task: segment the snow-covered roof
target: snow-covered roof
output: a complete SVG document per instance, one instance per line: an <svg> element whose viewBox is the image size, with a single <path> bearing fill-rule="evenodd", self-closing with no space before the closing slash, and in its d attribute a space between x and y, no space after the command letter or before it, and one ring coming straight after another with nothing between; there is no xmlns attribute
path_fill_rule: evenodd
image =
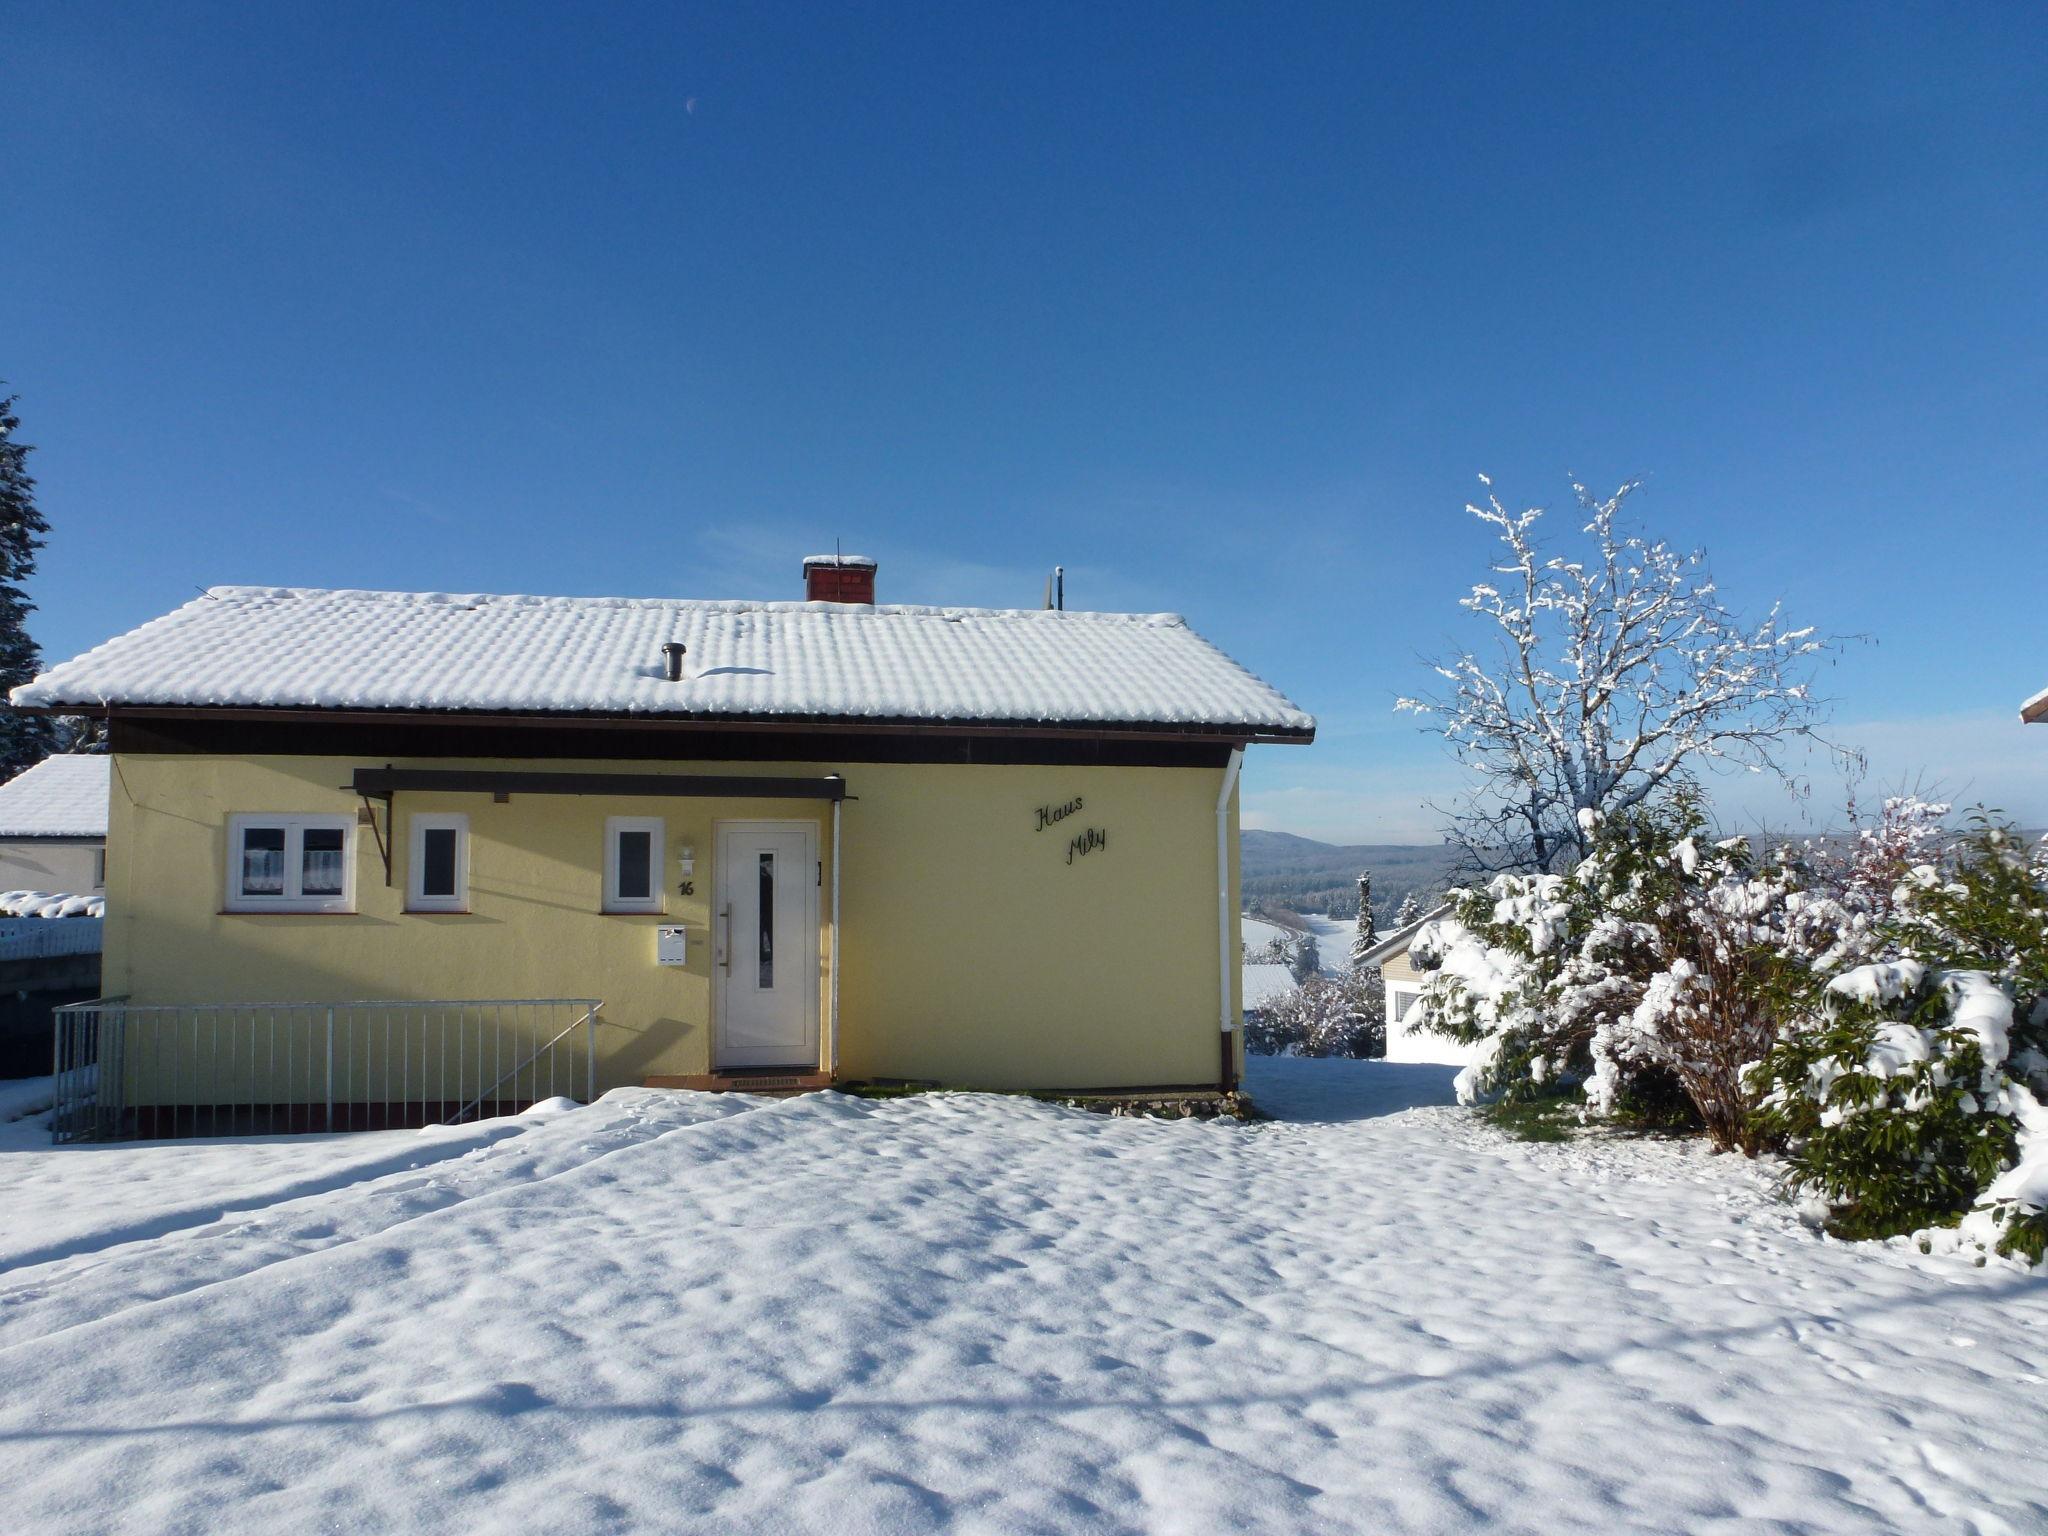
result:
<svg viewBox="0 0 2048 1536"><path fill-rule="evenodd" d="M1180 616L787 602L730 602L218 587L174 611L48 671L11 694L17 706L78 709L108 706L323 708L612 714L1204 729L1228 735L1310 738L1315 720L1194 632ZM665 680L662 646L675 640L687 647L681 681Z"/></svg>
<svg viewBox="0 0 2048 1536"><path fill-rule="evenodd" d="M1241 968L1242 1009L1255 1010L1294 990L1297 984L1288 965L1273 963L1246 963Z"/></svg>
<svg viewBox="0 0 2048 1536"><path fill-rule="evenodd" d="M49 837L105 837L107 832L111 758L101 754L63 754L44 759L0 787L0 838Z"/></svg>
<svg viewBox="0 0 2048 1536"><path fill-rule="evenodd" d="M1356 958L1356 964L1363 966L1376 965L1398 953L1405 952L1415 935L1424 925L1449 911L1449 904L1441 904L1405 926L1376 936L1376 942Z"/></svg>
<svg viewBox="0 0 2048 1536"><path fill-rule="evenodd" d="M2022 722L2033 723L2048 721L2048 689L2044 689L2024 702L2021 707Z"/></svg>

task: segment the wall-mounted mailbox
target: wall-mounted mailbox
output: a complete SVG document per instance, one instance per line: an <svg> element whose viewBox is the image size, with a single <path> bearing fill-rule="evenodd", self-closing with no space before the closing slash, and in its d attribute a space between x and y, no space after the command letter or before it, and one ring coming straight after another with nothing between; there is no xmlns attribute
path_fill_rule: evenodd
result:
<svg viewBox="0 0 2048 1536"><path fill-rule="evenodd" d="M657 926L657 963L662 966L680 967L687 965L687 930L685 926Z"/></svg>

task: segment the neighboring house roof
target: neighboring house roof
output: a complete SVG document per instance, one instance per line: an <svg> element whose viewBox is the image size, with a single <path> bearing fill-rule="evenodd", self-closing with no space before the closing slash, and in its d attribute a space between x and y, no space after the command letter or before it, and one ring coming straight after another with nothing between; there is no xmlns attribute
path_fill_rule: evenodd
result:
<svg viewBox="0 0 2048 1536"><path fill-rule="evenodd" d="M1249 963L1241 966L1242 1007L1247 1010L1255 1010L1267 1005L1277 998L1295 990L1297 983L1288 966L1274 963Z"/></svg>
<svg viewBox="0 0 2048 1536"><path fill-rule="evenodd" d="M12 692L15 705L72 711L131 706L556 713L786 721L947 722L1009 726L1160 727L1260 739L1312 740L1315 719L1194 632L1179 616L786 602L723 602L222 587L55 668ZM681 681L665 680L662 647L669 641L687 646Z"/></svg>
<svg viewBox="0 0 2048 1536"><path fill-rule="evenodd" d="M44 759L0 787L0 838L105 838L107 831L111 759L103 754L63 754Z"/></svg>
<svg viewBox="0 0 2048 1536"><path fill-rule="evenodd" d="M2021 707L2021 718L2024 723L2040 723L2048 720L2048 690L2044 690L2024 702Z"/></svg>
<svg viewBox="0 0 2048 1536"><path fill-rule="evenodd" d="M1357 965L1377 965L1397 954L1405 952L1415 935L1424 925L1448 912L1450 908L1448 904L1442 904L1424 914L1413 922L1380 937L1376 943L1357 958Z"/></svg>

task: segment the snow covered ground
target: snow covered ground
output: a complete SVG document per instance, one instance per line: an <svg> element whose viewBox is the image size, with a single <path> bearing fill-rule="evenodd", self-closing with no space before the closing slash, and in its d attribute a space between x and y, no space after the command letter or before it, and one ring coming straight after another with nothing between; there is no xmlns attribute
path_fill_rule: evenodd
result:
<svg viewBox="0 0 2048 1536"><path fill-rule="evenodd" d="M1348 967L1357 927L1356 919L1337 919L1317 914L1302 914L1301 919L1317 942L1321 973L1334 978L1342 974ZM1241 919L1241 938L1244 945L1255 954L1276 937L1295 938L1295 932L1261 919L1245 917Z"/></svg>
<svg viewBox="0 0 2048 1536"><path fill-rule="evenodd" d="M2048 1284L2019 1274L1816 1238L1768 1198L1754 1169L1683 1144L1513 1144L1449 1107L1449 1068L1261 1058L1251 1088L1281 1121L1261 1126L1121 1119L989 1096L758 1101L627 1090L584 1110L412 1142L424 1166L379 1173L366 1136L268 1147L0 1148L0 1185L45 1193L4 1213L12 1248L50 1247L14 1229L143 1177L186 1218L153 1238L91 1241L0 1275L0 1481L10 1529L161 1532L394 1531L1842 1531L2031 1532L2046 1525ZM330 1172L316 1194L241 1174L287 1150ZM198 1186L240 1180L221 1220L198 1221Z"/></svg>

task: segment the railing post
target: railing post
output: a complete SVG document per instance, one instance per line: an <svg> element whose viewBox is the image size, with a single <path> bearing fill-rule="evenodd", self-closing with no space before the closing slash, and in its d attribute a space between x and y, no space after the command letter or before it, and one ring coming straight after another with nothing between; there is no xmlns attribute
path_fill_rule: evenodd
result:
<svg viewBox="0 0 2048 1536"><path fill-rule="evenodd" d="M325 1076L325 1113L326 1129L332 1133L334 1108L333 1099L335 1010L331 1005L326 1009L325 1028L326 1063Z"/></svg>
<svg viewBox="0 0 2048 1536"><path fill-rule="evenodd" d="M51 1129L53 1142L62 1142L62 1133L67 1107L67 1082L64 1074L65 1040L73 1016L59 1009L54 1015L55 1022L52 1032L53 1056Z"/></svg>
<svg viewBox="0 0 2048 1536"><path fill-rule="evenodd" d="M595 1081L596 1053L595 1048L595 1007L586 1011L585 1019L586 1029L586 1104L596 1102Z"/></svg>

